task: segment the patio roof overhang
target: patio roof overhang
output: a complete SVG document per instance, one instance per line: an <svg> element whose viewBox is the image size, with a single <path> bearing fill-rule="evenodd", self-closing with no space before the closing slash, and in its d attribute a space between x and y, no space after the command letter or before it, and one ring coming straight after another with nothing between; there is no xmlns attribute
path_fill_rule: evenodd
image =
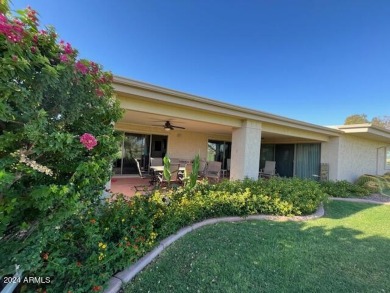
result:
<svg viewBox="0 0 390 293"><path fill-rule="evenodd" d="M330 137L335 137L340 135L342 131L287 118L268 113L229 104L168 89L145 83L115 76L113 85L116 94L120 101L122 108L126 110L123 119L117 123L117 128L121 130L129 129L152 133L164 133L163 125L168 119L173 124L187 128L183 131L201 132L216 135L230 137L234 129L240 128L245 120L252 120L262 123L262 143L269 143L318 142L328 141Z"/></svg>

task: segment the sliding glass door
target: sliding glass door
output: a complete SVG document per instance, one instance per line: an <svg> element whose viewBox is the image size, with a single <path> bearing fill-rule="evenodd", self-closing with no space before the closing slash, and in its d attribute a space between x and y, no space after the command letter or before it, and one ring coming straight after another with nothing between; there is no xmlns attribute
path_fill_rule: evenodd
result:
<svg viewBox="0 0 390 293"><path fill-rule="evenodd" d="M149 157L161 157L165 156L166 151L167 147L167 136L126 133L125 134L122 143L119 147L118 152L117 159L114 163L113 170L114 170L114 174L119 175L138 174L137 164L136 166L135 159L137 159L140 163L140 167L144 170L148 170L149 162Z"/></svg>
<svg viewBox="0 0 390 293"><path fill-rule="evenodd" d="M231 159L231 142L217 141L213 140L209 140L208 143L207 161L218 161L222 162L222 169L227 169L227 159Z"/></svg>

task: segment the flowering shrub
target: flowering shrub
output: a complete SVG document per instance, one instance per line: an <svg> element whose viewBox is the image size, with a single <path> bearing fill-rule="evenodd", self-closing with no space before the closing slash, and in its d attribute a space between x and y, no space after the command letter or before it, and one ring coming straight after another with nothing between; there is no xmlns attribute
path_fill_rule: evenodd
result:
<svg viewBox="0 0 390 293"><path fill-rule="evenodd" d="M52 281L50 285L29 284L24 290L29 291L44 290L47 285L54 292L61 292L68 287L71 292L89 292L100 288L113 271L108 270L102 277L93 266L100 267L102 263L108 261L112 244L106 241L95 213L100 208L102 191L110 176L111 163L117 151L118 135L114 132L113 125L122 115L118 102L114 99L110 73L102 71L101 66L91 61L78 59L78 52L68 42L59 41L54 28L40 29L37 14L31 7L11 16L6 2L1 0L0 5L0 217L0 275L13 274L17 263L28 277L48 276ZM84 274L92 273L92 278L85 278ZM88 213L95 216L95 220Z"/></svg>

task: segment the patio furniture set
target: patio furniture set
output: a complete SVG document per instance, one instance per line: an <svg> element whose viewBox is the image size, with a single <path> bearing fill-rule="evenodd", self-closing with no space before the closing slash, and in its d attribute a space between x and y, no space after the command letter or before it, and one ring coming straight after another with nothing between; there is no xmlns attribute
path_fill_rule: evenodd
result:
<svg viewBox="0 0 390 293"><path fill-rule="evenodd" d="M186 177L187 179L192 172L193 164L189 161L177 159L171 159L170 170L171 177L169 181L163 176L164 169L163 160L162 158L152 158L151 157L149 171L143 171L138 160L134 159L136 163L140 177L148 181L149 185L136 185L134 187L137 192L146 193L154 189L170 186L176 186L183 185ZM208 161L208 162L201 160L199 165L198 178L201 179L205 178L211 182L219 182L222 177L226 177L230 171L230 158L227 161L227 169L221 169L222 163L218 161ZM277 163L274 161L265 161L265 167L259 171L259 178L270 178L277 175L275 167Z"/></svg>
<svg viewBox="0 0 390 293"><path fill-rule="evenodd" d="M163 175L164 167L162 158L152 158L151 157L149 171L143 171L138 160L134 159L136 163L140 177L148 181L149 185L138 185L134 187L137 192L147 192L154 189L169 186L174 186L183 185L185 180L192 172L193 164L185 160L171 159L170 170L171 177L169 183ZM198 176L199 180L205 178L212 182L219 182L222 176L224 177L228 175L229 170L221 169L222 163L218 161L200 161Z"/></svg>

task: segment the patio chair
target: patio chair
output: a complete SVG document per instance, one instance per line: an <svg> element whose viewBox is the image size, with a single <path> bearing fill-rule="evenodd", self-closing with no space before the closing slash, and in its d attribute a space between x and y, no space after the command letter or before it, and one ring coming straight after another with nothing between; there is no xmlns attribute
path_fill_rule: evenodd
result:
<svg viewBox="0 0 390 293"><path fill-rule="evenodd" d="M178 158L170 158L170 163L173 164L180 164L180 159Z"/></svg>
<svg viewBox="0 0 390 293"><path fill-rule="evenodd" d="M186 163L185 166L184 174L183 172L179 173L179 179L181 183L185 183L184 182L189 179L185 179L189 177L192 172L193 168L193 164L191 163Z"/></svg>
<svg viewBox="0 0 390 293"><path fill-rule="evenodd" d="M221 173L221 167L222 163L218 161L210 161L209 163L208 161L207 168L205 174L205 178L207 178L209 180L216 181L214 182L219 182Z"/></svg>
<svg viewBox="0 0 390 293"><path fill-rule="evenodd" d="M160 157L152 158L151 156L150 161L150 166L162 166L163 164L163 159Z"/></svg>
<svg viewBox="0 0 390 293"><path fill-rule="evenodd" d="M181 184L180 183L179 178L179 174L180 164L171 164L170 167L171 178L169 182L164 178L163 173L158 174L158 183L159 187L172 185L170 184L175 183Z"/></svg>
<svg viewBox="0 0 390 293"><path fill-rule="evenodd" d="M200 178L204 178L205 176L205 175L207 168L207 162L202 160L200 160L199 165L198 177Z"/></svg>
<svg viewBox="0 0 390 293"><path fill-rule="evenodd" d="M265 161L265 165L264 169L261 169L259 173L259 177L262 178L269 178L276 175L276 168L275 170L276 162L274 161Z"/></svg>
<svg viewBox="0 0 390 293"><path fill-rule="evenodd" d="M138 160L134 158L138 171L140 178L144 179L145 181L147 180L149 184L135 185L134 186L135 191L143 194L147 194L148 193L153 189L155 181L153 177L146 172L141 169L140 164Z"/></svg>

